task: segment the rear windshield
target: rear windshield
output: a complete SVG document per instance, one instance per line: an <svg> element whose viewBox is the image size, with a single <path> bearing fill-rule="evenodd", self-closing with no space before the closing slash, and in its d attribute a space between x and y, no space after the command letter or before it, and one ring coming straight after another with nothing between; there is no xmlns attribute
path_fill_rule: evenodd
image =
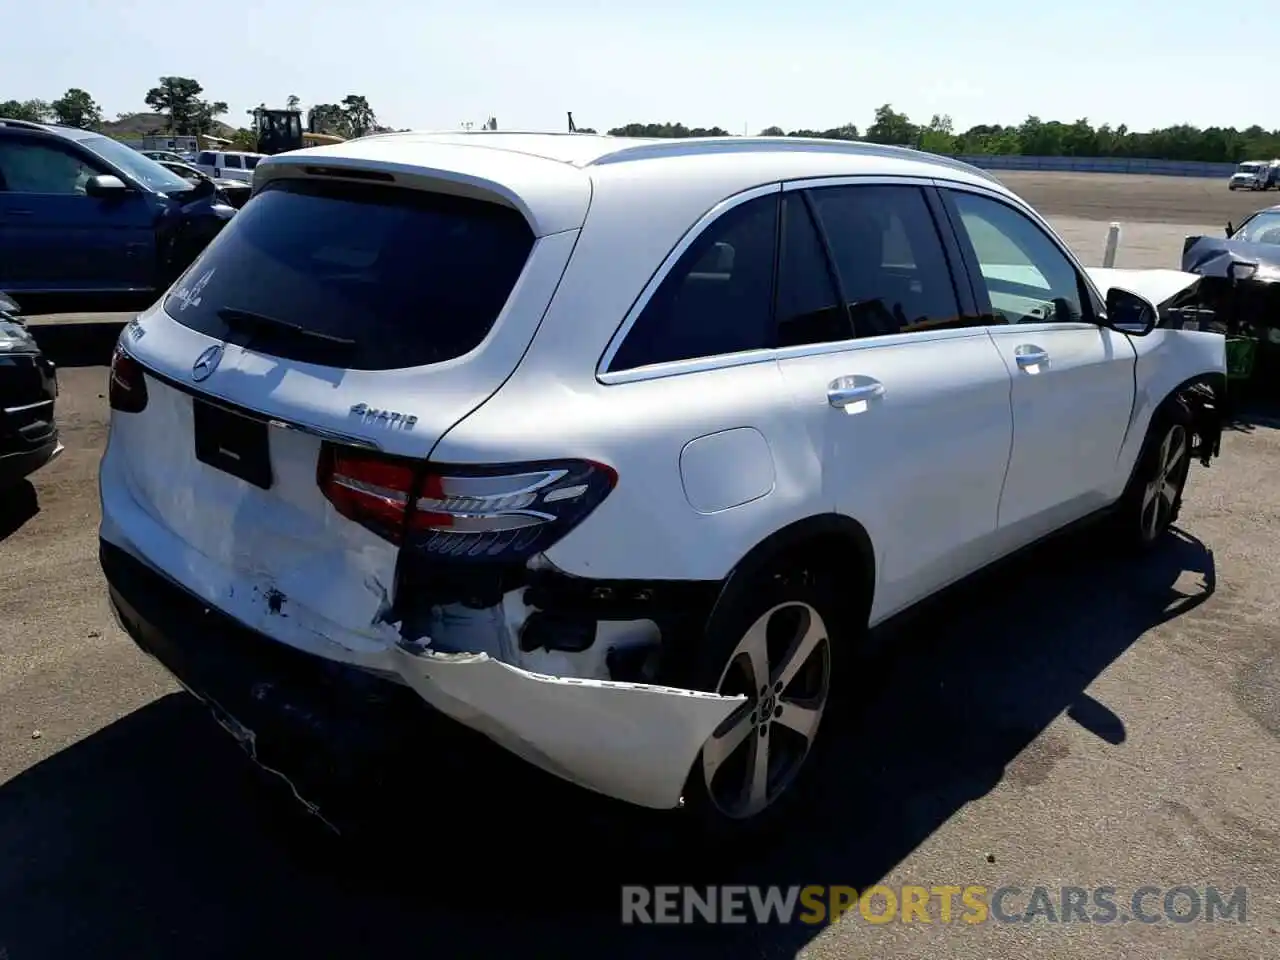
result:
<svg viewBox="0 0 1280 960"><path fill-rule="evenodd" d="M527 222L516 210L482 201L385 186L296 180L270 182L241 210L167 294L163 309L179 323L211 336L279 356L354 369L392 369L442 362L468 353L485 338L513 289L535 241ZM342 350L316 356L325 339L342 342ZM268 321L254 327L241 322L246 314Z"/></svg>

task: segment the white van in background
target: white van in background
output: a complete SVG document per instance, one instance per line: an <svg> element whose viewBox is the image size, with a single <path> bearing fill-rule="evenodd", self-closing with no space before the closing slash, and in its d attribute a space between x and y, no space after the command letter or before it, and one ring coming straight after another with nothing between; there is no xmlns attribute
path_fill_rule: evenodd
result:
<svg viewBox="0 0 1280 960"><path fill-rule="evenodd" d="M194 165L203 172L212 177L252 182L254 168L265 155L260 153L240 152L224 152L202 151L198 156Z"/></svg>

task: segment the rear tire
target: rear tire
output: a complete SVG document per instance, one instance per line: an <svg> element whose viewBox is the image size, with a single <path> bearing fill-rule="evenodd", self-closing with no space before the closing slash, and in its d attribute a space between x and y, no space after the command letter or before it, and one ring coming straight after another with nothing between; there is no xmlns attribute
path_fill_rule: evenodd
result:
<svg viewBox="0 0 1280 960"><path fill-rule="evenodd" d="M1172 397L1159 407L1153 417L1141 452L1114 519L1115 531L1122 545L1144 552L1158 542L1178 518L1191 461L1192 419L1186 404L1179 397Z"/></svg>
<svg viewBox="0 0 1280 960"><path fill-rule="evenodd" d="M848 610L831 578L794 568L784 573L759 578L734 610L716 618L703 640L694 668L694 688L747 698L708 740L691 770L685 791L686 811L696 820L705 841L716 842L769 832L782 824L805 802L820 767L841 703L844 672L852 653Z"/></svg>

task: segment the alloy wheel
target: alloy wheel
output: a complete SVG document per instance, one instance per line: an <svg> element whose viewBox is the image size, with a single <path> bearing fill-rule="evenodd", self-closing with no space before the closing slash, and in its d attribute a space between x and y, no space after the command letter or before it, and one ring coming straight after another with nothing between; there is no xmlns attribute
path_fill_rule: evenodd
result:
<svg viewBox="0 0 1280 960"><path fill-rule="evenodd" d="M1174 424L1168 429L1161 444L1152 477L1144 487L1139 515L1141 532L1144 541L1150 542L1156 539L1170 523L1174 508L1180 493L1185 471L1184 466L1189 453L1187 430L1180 424Z"/></svg>
<svg viewBox="0 0 1280 960"><path fill-rule="evenodd" d="M756 620L736 646L716 688L721 695L745 695L748 699L718 727L703 748L702 762L708 796L719 811L730 819L743 820L756 816L777 800L795 780L814 742L830 692L832 668L831 647L826 623L812 605L792 600L773 607Z"/></svg>

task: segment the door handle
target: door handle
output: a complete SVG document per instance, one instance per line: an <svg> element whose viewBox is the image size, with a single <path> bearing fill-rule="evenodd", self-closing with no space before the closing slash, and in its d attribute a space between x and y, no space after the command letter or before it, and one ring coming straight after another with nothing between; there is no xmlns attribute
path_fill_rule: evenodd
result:
<svg viewBox="0 0 1280 960"><path fill-rule="evenodd" d="M1044 349L1034 345L1020 345L1015 350L1015 360L1019 368L1025 369L1048 363L1049 355Z"/></svg>
<svg viewBox="0 0 1280 960"><path fill-rule="evenodd" d="M827 392L827 399L830 406L839 409L845 408L853 404L878 398L884 395L885 391L884 385L875 381L869 383L855 384L853 377L844 377L833 381L829 386Z"/></svg>

